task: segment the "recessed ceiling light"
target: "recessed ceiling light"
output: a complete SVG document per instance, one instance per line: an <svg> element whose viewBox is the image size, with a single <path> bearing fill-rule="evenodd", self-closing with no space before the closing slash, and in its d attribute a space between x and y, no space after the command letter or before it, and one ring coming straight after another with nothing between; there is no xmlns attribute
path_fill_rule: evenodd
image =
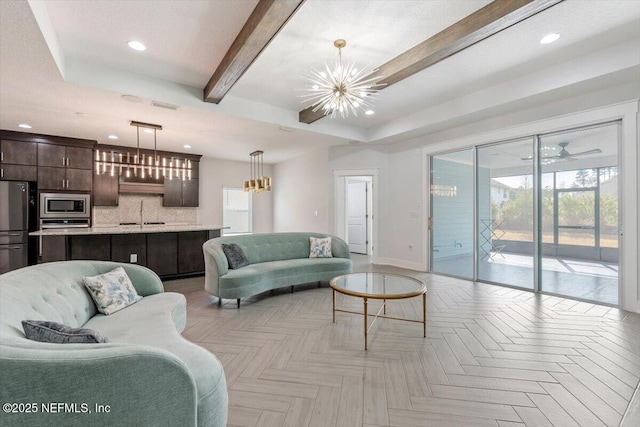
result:
<svg viewBox="0 0 640 427"><path fill-rule="evenodd" d="M113 140L117 140L118 138L118 136L116 135L108 135L108 138Z"/></svg>
<svg viewBox="0 0 640 427"><path fill-rule="evenodd" d="M121 95L121 98L127 101L134 103L142 103L143 101L143 99L137 96L125 94L126 95Z"/></svg>
<svg viewBox="0 0 640 427"><path fill-rule="evenodd" d="M372 110L368 110L364 113L367 115L373 115L374 113L374 111Z"/></svg>
<svg viewBox="0 0 640 427"><path fill-rule="evenodd" d="M18 124L18 127L26 129L31 129L32 127L31 125L24 123L20 123L22 124Z"/></svg>
<svg viewBox="0 0 640 427"><path fill-rule="evenodd" d="M138 41L129 41L128 44L128 46L132 49L139 51L143 51L146 50L146 46L142 43Z"/></svg>
<svg viewBox="0 0 640 427"><path fill-rule="evenodd" d="M556 41L560 38L560 34L556 33L550 33L542 38L540 41L541 44L548 44Z"/></svg>
<svg viewBox="0 0 640 427"><path fill-rule="evenodd" d="M147 129L149 128L145 129L142 131L149 134L153 133L153 130L151 129Z"/></svg>
<svg viewBox="0 0 640 427"><path fill-rule="evenodd" d="M183 145L184 148L190 149L191 147L191 145L187 144Z"/></svg>

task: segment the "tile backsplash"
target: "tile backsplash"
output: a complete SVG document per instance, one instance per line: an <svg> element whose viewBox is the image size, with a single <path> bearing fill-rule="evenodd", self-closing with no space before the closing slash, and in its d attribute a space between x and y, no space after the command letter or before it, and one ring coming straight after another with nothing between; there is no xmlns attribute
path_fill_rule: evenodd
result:
<svg viewBox="0 0 640 427"><path fill-rule="evenodd" d="M124 222L140 222L140 214L141 200L143 204L143 222L164 222L170 224L193 224L197 223L197 208L168 208L162 206L163 200L163 196L151 195L133 195L121 194L119 197L119 205L116 207L93 207L93 226L108 226L117 225Z"/></svg>

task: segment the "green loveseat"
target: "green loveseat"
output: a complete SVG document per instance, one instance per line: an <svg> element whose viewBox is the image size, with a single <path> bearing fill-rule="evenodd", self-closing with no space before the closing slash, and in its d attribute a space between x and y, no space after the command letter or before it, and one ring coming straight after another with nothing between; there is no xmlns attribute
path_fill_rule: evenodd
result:
<svg viewBox="0 0 640 427"><path fill-rule="evenodd" d="M319 281L328 281L334 277L352 272L352 265L348 245L340 238L332 236L332 258L309 258L310 248L310 237L327 237L325 233L276 233L219 237L205 242L203 246L205 261L205 289L208 293L221 298L237 299L239 308L241 298L258 294L265 291L288 286ZM224 243L235 243L241 247L249 261L250 265L237 269L230 269L227 259L222 249Z"/></svg>
<svg viewBox="0 0 640 427"><path fill-rule="evenodd" d="M0 412L0 425L95 426L158 425L226 427L228 398L223 367L217 358L208 351L184 339L180 334L186 326L186 300L182 294L165 292L158 276L147 268L135 265L96 261L66 261L27 267L0 275L0 402L17 404ZM142 299L129 307L107 316L97 312L95 304L83 285L83 277L105 273L119 266L124 268ZM29 319L54 321L70 326L94 329L111 342L103 344L51 344L26 340L20 321Z"/></svg>

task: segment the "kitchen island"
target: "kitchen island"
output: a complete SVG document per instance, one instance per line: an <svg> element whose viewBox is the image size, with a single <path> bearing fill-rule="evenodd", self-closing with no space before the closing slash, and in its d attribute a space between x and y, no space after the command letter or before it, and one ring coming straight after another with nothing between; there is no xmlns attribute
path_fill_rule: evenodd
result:
<svg viewBox="0 0 640 427"><path fill-rule="evenodd" d="M105 260L139 264L151 269L164 279L194 276L204 274L204 260L202 246L207 240L221 236L221 226L204 224L150 224L148 225L119 225L84 228L59 228L36 231L28 234L39 238L39 263L70 260Z"/></svg>

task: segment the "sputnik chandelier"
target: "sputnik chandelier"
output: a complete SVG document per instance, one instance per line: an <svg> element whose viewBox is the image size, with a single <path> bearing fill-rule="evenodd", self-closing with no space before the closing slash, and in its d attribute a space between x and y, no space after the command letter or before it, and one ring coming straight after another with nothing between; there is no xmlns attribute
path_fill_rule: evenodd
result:
<svg viewBox="0 0 640 427"><path fill-rule="evenodd" d="M131 121L130 125L137 128L137 144L136 153L132 155L129 151L117 153L112 150L108 153L105 151L96 150L95 167L95 171L96 175L107 174L111 176L120 175L127 177L138 176L143 179L147 176L152 179L160 180L161 178L191 180L192 165L190 160L184 159L160 157L157 152L157 145L156 134L157 130L162 130L162 125ZM153 132L154 146L153 155L147 154L140 154L140 128L151 129Z"/></svg>
<svg viewBox="0 0 640 427"><path fill-rule="evenodd" d="M271 191L271 178L264 176L263 151L258 150L250 153L250 166L251 170L250 175L250 180L244 181L244 185L243 187L245 192L253 191L255 194L264 191Z"/></svg>
<svg viewBox="0 0 640 427"><path fill-rule="evenodd" d="M383 76L371 76L367 67L358 70L354 60L346 66L342 66L342 58L341 51L346 45L346 41L342 39L334 40L334 45L338 50L338 58L332 70L326 62L323 70L311 70L311 76L304 78L311 84L308 88L309 93L301 96L306 99L301 102L310 104L315 112L321 109L325 114L334 119L338 113L345 119L351 112L355 117L359 108L366 110L372 108L372 101L378 94L378 88L384 85L377 83Z"/></svg>

